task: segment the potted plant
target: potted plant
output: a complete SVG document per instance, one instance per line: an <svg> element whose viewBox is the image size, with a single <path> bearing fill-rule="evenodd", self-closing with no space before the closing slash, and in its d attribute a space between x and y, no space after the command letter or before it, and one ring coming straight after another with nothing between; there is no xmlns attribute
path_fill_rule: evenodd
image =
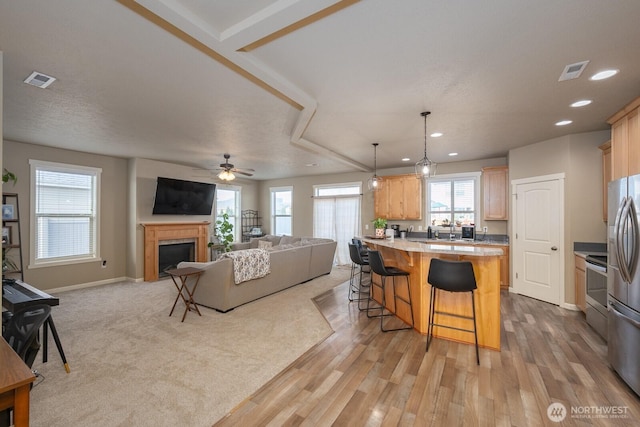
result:
<svg viewBox="0 0 640 427"><path fill-rule="evenodd" d="M222 244L224 248L224 252L229 252L234 238L233 233L233 225L229 221L229 216L227 212L226 212L221 215L222 219L216 220L216 236L218 237L219 243L216 244ZM212 246L217 243L210 242L208 247Z"/></svg>
<svg viewBox="0 0 640 427"><path fill-rule="evenodd" d="M387 224L387 220L382 218L377 218L373 221L373 225L375 230L375 237L378 238L384 238L385 234L385 229Z"/></svg>
<svg viewBox="0 0 640 427"><path fill-rule="evenodd" d="M6 182L12 181L13 183L13 185L15 185L17 181L17 176L13 173L4 168L3 171L2 179L3 183L8 183Z"/></svg>

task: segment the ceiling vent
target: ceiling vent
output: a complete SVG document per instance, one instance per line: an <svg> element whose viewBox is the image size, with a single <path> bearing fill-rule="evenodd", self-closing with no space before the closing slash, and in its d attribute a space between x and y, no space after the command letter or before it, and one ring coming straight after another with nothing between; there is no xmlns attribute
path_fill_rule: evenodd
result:
<svg viewBox="0 0 640 427"><path fill-rule="evenodd" d="M561 75L558 81L562 81L579 78L582 73L590 61L587 60L582 62L571 64L566 66Z"/></svg>
<svg viewBox="0 0 640 427"><path fill-rule="evenodd" d="M57 78L52 77L36 71L33 71L24 81L25 83L41 88L45 88L52 84Z"/></svg>

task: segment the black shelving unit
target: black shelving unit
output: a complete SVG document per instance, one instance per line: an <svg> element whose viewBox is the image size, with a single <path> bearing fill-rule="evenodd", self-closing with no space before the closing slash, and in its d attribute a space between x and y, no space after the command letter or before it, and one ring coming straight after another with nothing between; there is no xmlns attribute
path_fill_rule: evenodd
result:
<svg viewBox="0 0 640 427"><path fill-rule="evenodd" d="M20 280L24 281L23 269L24 267L21 246L21 233L18 194L14 193L3 193L2 204L2 250L3 254L2 273L3 278L16 278L19 274ZM9 262L5 263L5 257Z"/></svg>
<svg viewBox="0 0 640 427"><path fill-rule="evenodd" d="M251 238L260 237L264 235L262 231L261 217L259 216L259 212L256 210L241 210L241 220L242 242L248 242Z"/></svg>

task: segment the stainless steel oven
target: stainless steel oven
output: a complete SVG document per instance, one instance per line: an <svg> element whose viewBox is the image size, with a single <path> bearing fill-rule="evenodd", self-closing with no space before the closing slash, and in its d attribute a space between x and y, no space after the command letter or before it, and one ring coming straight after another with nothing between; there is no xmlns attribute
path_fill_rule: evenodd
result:
<svg viewBox="0 0 640 427"><path fill-rule="evenodd" d="M607 319L608 315L607 310L607 256L590 255L586 257L586 320L588 324L596 330L603 339L607 340L607 334L608 324Z"/></svg>

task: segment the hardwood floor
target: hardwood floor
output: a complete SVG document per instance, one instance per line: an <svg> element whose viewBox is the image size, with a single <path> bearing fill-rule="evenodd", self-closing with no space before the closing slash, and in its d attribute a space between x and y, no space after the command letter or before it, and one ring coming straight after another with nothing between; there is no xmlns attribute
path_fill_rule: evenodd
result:
<svg viewBox="0 0 640 427"><path fill-rule="evenodd" d="M609 367L606 358L606 343L585 323L583 314L503 291L501 295L501 352L480 349L480 367L475 364L475 350L473 346L435 339L429 352L425 353L426 338L415 331L379 332L379 319L369 319L347 300L347 283L316 298L316 303L336 333L309 351L215 425L220 426L282 426L286 425L355 426L512 426L573 425L624 426L640 425L640 400ZM549 406L556 402L565 405L565 419L560 423L552 422L547 414ZM608 415L611 410L618 412L619 419Z"/></svg>

